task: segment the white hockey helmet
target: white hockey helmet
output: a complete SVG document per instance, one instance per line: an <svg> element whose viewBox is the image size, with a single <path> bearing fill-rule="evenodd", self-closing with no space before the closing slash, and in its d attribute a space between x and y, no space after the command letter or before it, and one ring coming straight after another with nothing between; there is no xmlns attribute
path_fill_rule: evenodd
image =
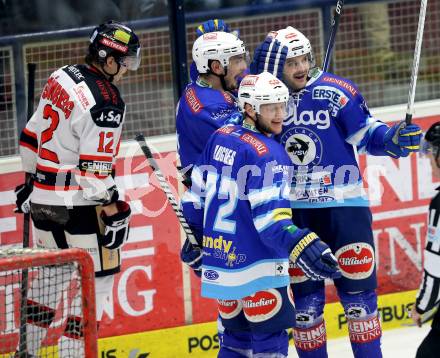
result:
<svg viewBox="0 0 440 358"><path fill-rule="evenodd" d="M298 30L290 26L283 29L271 32L267 35L273 37L280 42L283 46L287 46L288 49L287 58L291 58L299 56L306 54L310 54L310 59L313 68L314 62L314 58L311 44L308 38L302 33Z"/></svg>
<svg viewBox="0 0 440 358"><path fill-rule="evenodd" d="M238 103L241 109L244 113L244 108L246 103L250 104L257 113L260 113L260 106L265 104L280 103L285 103L287 104L289 96L289 91L285 84L276 77L268 72L263 72L257 75L248 75L241 81L238 93Z"/></svg>
<svg viewBox="0 0 440 358"><path fill-rule="evenodd" d="M229 59L234 56L244 54L246 50L243 42L234 34L221 31L213 32L206 33L201 36L194 42L192 50L192 57L196 65L198 72L202 74L209 72L209 60L217 60L226 68L229 64Z"/></svg>

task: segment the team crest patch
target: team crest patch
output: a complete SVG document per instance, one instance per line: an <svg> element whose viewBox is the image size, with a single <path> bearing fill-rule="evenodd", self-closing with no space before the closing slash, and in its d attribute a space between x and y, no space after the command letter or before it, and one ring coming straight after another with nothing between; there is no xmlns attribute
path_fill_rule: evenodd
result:
<svg viewBox="0 0 440 358"><path fill-rule="evenodd" d="M217 300L218 306L218 310L221 317L225 319L231 319L235 317L239 314L242 309L242 305L240 301L236 300Z"/></svg>
<svg viewBox="0 0 440 358"><path fill-rule="evenodd" d="M303 127L293 127L282 135L281 142L284 146L293 164L300 166L311 165L316 166L321 162L323 149L322 143L319 137L312 131Z"/></svg>
<svg viewBox="0 0 440 358"><path fill-rule="evenodd" d="M374 252L372 246L366 243L354 243L352 244L346 245L337 250L335 254L342 274L345 277L356 280L366 279L371 275L375 267Z"/></svg>
<svg viewBox="0 0 440 358"><path fill-rule="evenodd" d="M277 290L273 289L268 290L256 292L254 295L248 296L242 299L243 305L243 310L246 317L250 322L257 323L265 321L271 318L277 314L281 308L282 304L282 299L281 295Z"/></svg>

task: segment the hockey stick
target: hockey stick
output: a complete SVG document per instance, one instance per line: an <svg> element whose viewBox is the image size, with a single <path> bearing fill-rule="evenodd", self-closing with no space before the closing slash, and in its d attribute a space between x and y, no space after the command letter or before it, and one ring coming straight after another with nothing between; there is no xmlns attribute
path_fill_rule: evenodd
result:
<svg viewBox="0 0 440 358"><path fill-rule="evenodd" d="M28 269L22 269L21 286L20 325L19 345L18 350L18 358L27 357L27 330L26 326L27 320L27 307L28 285ZM28 122L34 112L34 103L35 83L36 63L28 63L27 67L28 69L27 117ZM23 220L23 248L29 248L30 217L30 213L24 213ZM30 185L31 178L30 174L26 172L25 179L26 185Z"/></svg>
<svg viewBox="0 0 440 358"><path fill-rule="evenodd" d="M325 72L327 71L331 61L334 45L339 24L342 13L342 10L344 5L344 1L342 0L338 0L337 2L334 16L332 20L332 27L330 37L328 42L326 51L323 64L323 71Z"/></svg>
<svg viewBox="0 0 440 358"><path fill-rule="evenodd" d="M427 4L427 0L421 0L421 4L420 9L418 27L416 41L414 56L413 61L412 70L408 100L407 109L406 114L405 121L407 125L411 124L413 113L413 109L415 97L415 93L416 85L418 74L419 63L421 51L421 47L423 38L424 26L425 21Z"/></svg>
<svg viewBox="0 0 440 358"><path fill-rule="evenodd" d="M158 164L154 158L151 151L146 142L145 138L142 133L138 133L135 138L139 144L149 164L156 176L162 189L163 190L177 217L190 242L194 245L199 246L196 239L183 214L181 209L178 204L176 199L171 190L169 185L162 172Z"/></svg>

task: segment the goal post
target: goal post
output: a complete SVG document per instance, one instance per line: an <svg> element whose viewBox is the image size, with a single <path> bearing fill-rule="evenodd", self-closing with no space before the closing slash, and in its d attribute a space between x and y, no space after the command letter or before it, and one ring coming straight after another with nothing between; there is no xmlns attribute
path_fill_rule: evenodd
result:
<svg viewBox="0 0 440 358"><path fill-rule="evenodd" d="M79 249L49 249L15 248L4 249L0 249L0 358L13 357L74 357L97 358L97 332L95 298L95 277L93 260L85 250ZM22 287L22 280L24 271L28 276L28 283L26 291ZM26 329L20 326L26 321ZM23 291L28 297L21 297Z"/></svg>

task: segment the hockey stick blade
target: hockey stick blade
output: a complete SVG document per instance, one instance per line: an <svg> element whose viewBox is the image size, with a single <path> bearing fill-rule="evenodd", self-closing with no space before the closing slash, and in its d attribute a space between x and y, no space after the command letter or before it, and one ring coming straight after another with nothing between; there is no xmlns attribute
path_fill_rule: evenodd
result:
<svg viewBox="0 0 440 358"><path fill-rule="evenodd" d="M147 160L149 165L152 169L156 176L158 180L159 184L164 192L183 229L189 240L193 245L199 246L196 239L181 210L175 197L172 192L170 187L152 153L149 147L143 134L142 133L138 133L135 138L140 146L143 153Z"/></svg>

